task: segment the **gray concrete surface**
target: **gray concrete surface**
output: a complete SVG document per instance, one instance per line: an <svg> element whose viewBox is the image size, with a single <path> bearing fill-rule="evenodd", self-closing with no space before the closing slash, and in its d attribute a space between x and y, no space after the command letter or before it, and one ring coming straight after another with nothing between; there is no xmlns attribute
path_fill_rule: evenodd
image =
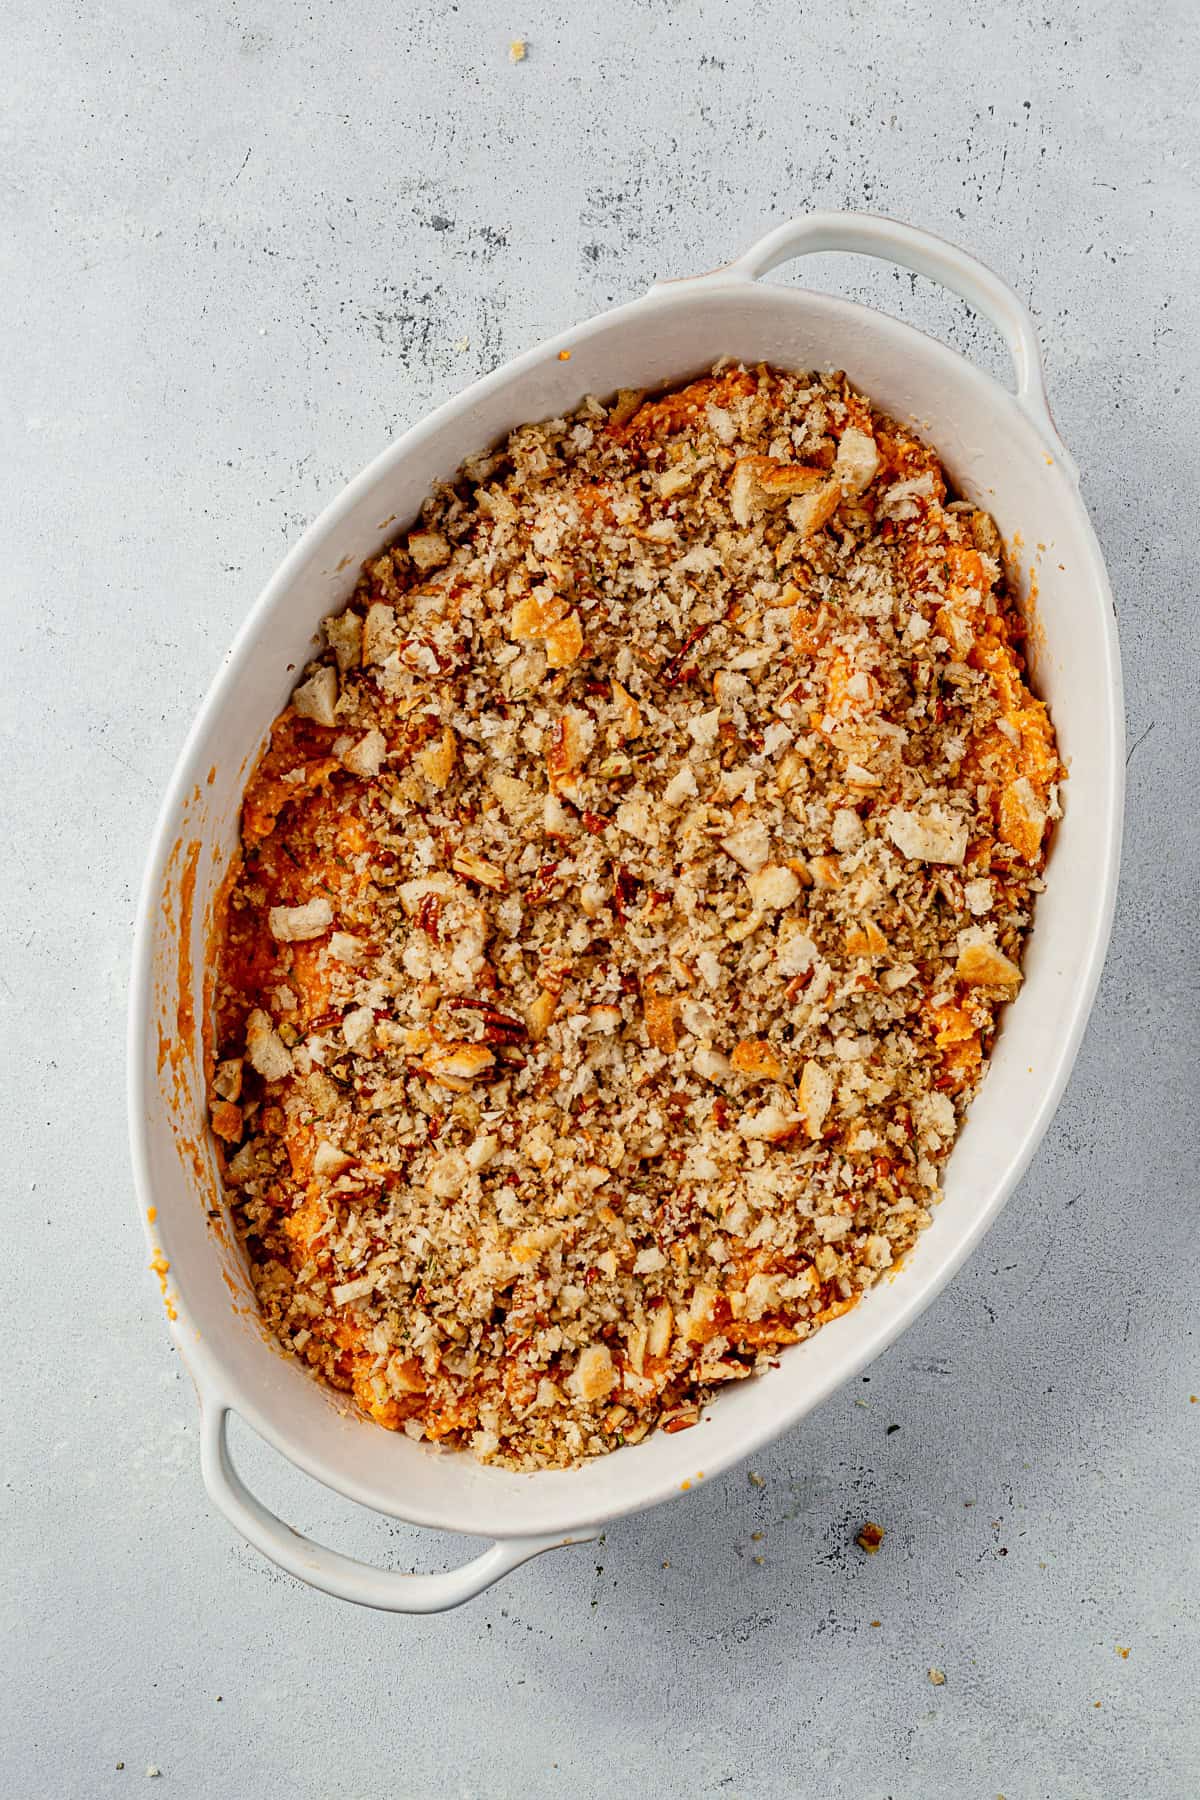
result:
<svg viewBox="0 0 1200 1800"><path fill-rule="evenodd" d="M285 1800L640 1794L891 1800L1185 1800L1199 1791L1197 1156L1196 409L1200 220L1196 190L1200 29L1192 0L923 0L559 6L272 0L7 0L0 60L0 516L3 522L5 1181L1 1767L12 1800L131 1795L159 1768L154 1794ZM1038 314L1057 416L1077 454L1120 604L1132 749L1126 865L1114 946L1094 1020L1058 1122L1001 1223L952 1288L870 1373L760 1460L762 1487L739 1472L666 1509L616 1525L601 1546L541 1560L464 1612L424 1622L377 1617L313 1596L240 1544L207 1504L198 1476L195 1401L166 1338L130 1191L122 1097L124 995L136 884L167 771L233 630L300 526L392 435L478 372L652 280L723 261L770 223L815 204L887 210L958 238L1009 275ZM411 1568L444 1566L459 1545L362 1515L245 1443L248 1473L285 1516L349 1549ZM995 347L958 304L886 271L828 263L820 275L989 359ZM887 1527L882 1553L868 1560L851 1541L868 1516Z"/></svg>

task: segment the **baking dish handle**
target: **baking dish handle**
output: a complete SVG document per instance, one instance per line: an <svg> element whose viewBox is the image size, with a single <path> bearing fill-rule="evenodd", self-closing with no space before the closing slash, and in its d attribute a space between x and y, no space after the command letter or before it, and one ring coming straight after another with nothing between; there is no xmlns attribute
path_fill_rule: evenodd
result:
<svg viewBox="0 0 1200 1800"><path fill-rule="evenodd" d="M230 1407L204 1399L201 1410L201 1466L206 1489L214 1505L248 1542L297 1579L338 1599L386 1611L411 1614L429 1614L450 1610L468 1601L525 1562L547 1550L589 1540L597 1533L587 1530L570 1536L542 1536L498 1541L478 1557L457 1568L434 1574L414 1575L375 1567L330 1549L302 1535L270 1512L247 1488L232 1464L226 1431Z"/></svg>
<svg viewBox="0 0 1200 1800"><path fill-rule="evenodd" d="M1078 483L1078 468L1059 435L1049 407L1036 328L1029 310L1010 286L982 262L942 238L906 223L867 213L814 212L778 226L724 268L699 280L723 283L733 280L757 280L793 257L826 252L861 254L889 261L948 287L986 318L1005 341L1015 368L1017 401L1039 429L1072 479Z"/></svg>

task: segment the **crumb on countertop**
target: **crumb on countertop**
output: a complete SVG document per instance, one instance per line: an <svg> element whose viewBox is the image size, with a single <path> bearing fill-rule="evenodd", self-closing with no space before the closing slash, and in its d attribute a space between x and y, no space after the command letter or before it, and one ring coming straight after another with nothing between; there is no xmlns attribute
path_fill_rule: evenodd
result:
<svg viewBox="0 0 1200 1800"><path fill-rule="evenodd" d="M885 1533L883 1528L871 1521L867 1521L856 1536L855 1543L868 1554L877 1554L884 1539Z"/></svg>

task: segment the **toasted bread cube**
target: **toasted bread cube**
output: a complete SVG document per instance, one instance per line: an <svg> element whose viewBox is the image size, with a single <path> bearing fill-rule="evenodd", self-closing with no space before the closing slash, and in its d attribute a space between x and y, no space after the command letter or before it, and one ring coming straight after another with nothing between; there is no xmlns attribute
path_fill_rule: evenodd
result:
<svg viewBox="0 0 1200 1800"><path fill-rule="evenodd" d="M322 936L332 924L333 914L329 899L320 896L295 907L277 906L270 908L268 917L271 934L278 942L306 941Z"/></svg>
<svg viewBox="0 0 1200 1800"><path fill-rule="evenodd" d="M842 492L836 480L829 479L823 482L821 486L792 500L788 507L788 518L803 540L816 534L834 515L842 498Z"/></svg>
<svg viewBox="0 0 1200 1800"><path fill-rule="evenodd" d="M758 820L751 819L720 840L721 848L748 873L756 874L766 866L770 848L770 840L766 825Z"/></svg>
<svg viewBox="0 0 1200 1800"><path fill-rule="evenodd" d="M506 815L515 822L529 819L537 808L538 796L530 784L521 779L496 769L490 776L490 784Z"/></svg>
<svg viewBox="0 0 1200 1800"><path fill-rule="evenodd" d="M965 884L963 890L968 910L975 915L982 915L992 910L994 903L994 892L992 880L985 878L980 878Z"/></svg>
<svg viewBox="0 0 1200 1800"><path fill-rule="evenodd" d="M968 826L939 807L921 814L895 806L886 818L886 831L892 841L906 858L930 862L961 865L965 857L968 839Z"/></svg>
<svg viewBox="0 0 1200 1800"><path fill-rule="evenodd" d="M801 884L796 874L785 865L767 864L750 876L747 883L755 908L763 910L780 910L790 905L801 892Z"/></svg>
<svg viewBox="0 0 1200 1800"><path fill-rule="evenodd" d="M328 947L330 954L340 961L350 966L359 966L365 958L366 947L362 939L352 934L343 932L332 932Z"/></svg>
<svg viewBox="0 0 1200 1800"><path fill-rule="evenodd" d="M544 988L526 1010L526 1023L531 1041L537 1043L543 1040L552 1021L558 1004L558 996Z"/></svg>
<svg viewBox="0 0 1200 1800"><path fill-rule="evenodd" d="M873 919L867 918L860 925L849 930L846 936L846 948L849 955L857 957L868 957L885 954L888 942Z"/></svg>
<svg viewBox="0 0 1200 1800"><path fill-rule="evenodd" d="M578 613L571 611L560 621L550 627L543 638L548 666L552 668L568 667L580 658L584 645L583 631Z"/></svg>
<svg viewBox="0 0 1200 1800"><path fill-rule="evenodd" d="M350 1049L359 1052L365 1052L373 1042L375 1030L375 1017L373 1009L367 1005L347 1010L342 1019L341 1026L343 1039Z"/></svg>
<svg viewBox="0 0 1200 1800"><path fill-rule="evenodd" d="M363 664L373 665L382 663L398 647L399 635L395 610L384 602L373 602L369 607L364 621L361 652Z"/></svg>
<svg viewBox="0 0 1200 1800"><path fill-rule="evenodd" d="M380 730L373 728L345 752L341 759L343 767L352 773L370 778L379 774L387 749L386 740Z"/></svg>
<svg viewBox="0 0 1200 1800"><path fill-rule="evenodd" d="M688 1342L705 1342L715 1334L714 1308L719 1295L715 1288L700 1284L693 1290L686 1313L681 1316L679 1323L682 1337Z"/></svg>
<svg viewBox="0 0 1200 1800"><path fill-rule="evenodd" d="M543 639L552 628L565 618L569 610L567 602L550 587L542 584L514 603L509 616L507 629L509 636L519 641L537 641Z"/></svg>
<svg viewBox="0 0 1200 1800"><path fill-rule="evenodd" d="M658 478L658 487L660 495L664 498L670 498L686 490L692 483L695 477L695 467L688 461L684 460L673 464L662 472Z"/></svg>
<svg viewBox="0 0 1200 1800"><path fill-rule="evenodd" d="M813 883L817 888L829 891L838 889L842 884L840 860L836 855L822 855L812 858L808 866Z"/></svg>
<svg viewBox="0 0 1200 1800"><path fill-rule="evenodd" d="M243 1072L243 1058L234 1058L224 1059L217 1065L212 1083L213 1091L220 1099L230 1102L237 1102L241 1096Z"/></svg>
<svg viewBox="0 0 1200 1800"><path fill-rule="evenodd" d="M611 696L617 712L617 725L624 739L635 739L641 734L642 726L641 713L636 701L619 680L614 677L610 679Z"/></svg>
<svg viewBox="0 0 1200 1800"><path fill-rule="evenodd" d="M448 561L451 554L451 544L442 534L430 531L419 531L411 534L407 541L408 552L418 570L423 573L441 566Z"/></svg>
<svg viewBox="0 0 1200 1800"><path fill-rule="evenodd" d="M495 1060L491 1051L484 1045L462 1042L443 1045L427 1053L422 1067L427 1076L441 1084L461 1089L468 1087L493 1066Z"/></svg>
<svg viewBox="0 0 1200 1800"><path fill-rule="evenodd" d="M338 676L334 667L324 666L315 671L309 678L297 687L292 696L292 705L298 714L324 726L333 726L336 722L336 705L338 697Z"/></svg>
<svg viewBox="0 0 1200 1800"><path fill-rule="evenodd" d="M735 520L739 525L748 526L758 514L769 508L783 505L795 497L823 489L828 483L827 472L796 464L787 464L770 457L755 455L740 458L735 465L730 485L730 505ZM835 487L835 494L840 500L840 493Z"/></svg>
<svg viewBox="0 0 1200 1800"><path fill-rule="evenodd" d="M810 1059L805 1064L799 1091L799 1100L804 1119L806 1134L813 1140L821 1136L833 1097L833 1083L828 1071L817 1061Z"/></svg>
<svg viewBox="0 0 1200 1800"><path fill-rule="evenodd" d="M450 779L457 757L457 742L454 731L448 726L444 726L439 736L417 753L416 761L426 779L438 790L444 789Z"/></svg>
<svg viewBox="0 0 1200 1800"><path fill-rule="evenodd" d="M843 493L849 497L859 497L867 488L877 472L879 465L878 449L874 437L852 425L844 431L838 445L834 475Z"/></svg>
<svg viewBox="0 0 1200 1800"><path fill-rule="evenodd" d="M673 809L682 805L685 800L696 796L699 790L695 772L689 762L683 762L667 784L662 795L663 805Z"/></svg>
<svg viewBox="0 0 1200 1800"><path fill-rule="evenodd" d="M752 1079L777 1081L783 1078L783 1068L776 1053L769 1041L762 1039L747 1039L739 1042L732 1052L731 1061L733 1068Z"/></svg>
<svg viewBox="0 0 1200 1800"><path fill-rule="evenodd" d="M319 1139L314 1153L312 1166L314 1175L321 1177L333 1177L342 1173L352 1165L354 1159L339 1147L324 1139Z"/></svg>
<svg viewBox="0 0 1200 1800"><path fill-rule="evenodd" d="M460 1151L450 1149L434 1157L427 1176L427 1187L436 1198L447 1199L456 1197L465 1186L470 1173L466 1158Z"/></svg>
<svg viewBox="0 0 1200 1800"><path fill-rule="evenodd" d="M739 1134L748 1139L780 1142L794 1135L803 1122L800 1117L784 1113L781 1108L771 1103L756 1114L743 1118L738 1125Z"/></svg>
<svg viewBox="0 0 1200 1800"><path fill-rule="evenodd" d="M1022 971L1018 965L991 943L980 928L974 928L960 935L960 948L954 971L959 979L971 985L982 985L1016 989L1022 981Z"/></svg>
<svg viewBox="0 0 1200 1800"><path fill-rule="evenodd" d="M617 1383L617 1375L608 1346L599 1344L589 1346L582 1351L566 1385L575 1396L586 1402L594 1402L606 1399Z"/></svg>
<svg viewBox="0 0 1200 1800"><path fill-rule="evenodd" d="M350 609L340 614L327 617L324 622L325 638L334 652L339 670L343 673L359 664L362 658L363 619Z"/></svg>
<svg viewBox="0 0 1200 1800"><path fill-rule="evenodd" d="M674 1318L671 1306L664 1300L651 1314L647 1330L646 1352L652 1357L657 1358L664 1356L670 1343L674 1328Z"/></svg>
<svg viewBox="0 0 1200 1800"><path fill-rule="evenodd" d="M246 1024L246 1053L252 1067L267 1081L283 1080L293 1073L293 1058L276 1031L269 1015L262 1009L256 1008L249 1014Z"/></svg>

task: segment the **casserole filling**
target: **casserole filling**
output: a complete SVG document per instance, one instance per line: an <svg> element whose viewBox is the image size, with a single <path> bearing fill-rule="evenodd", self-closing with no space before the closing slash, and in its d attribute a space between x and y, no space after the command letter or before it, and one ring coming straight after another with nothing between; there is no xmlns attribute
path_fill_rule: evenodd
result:
<svg viewBox="0 0 1200 1800"><path fill-rule="evenodd" d="M949 493L936 453L835 377L729 365L672 393L585 402L573 416L521 428L429 499L418 524L368 566L295 691L249 784L218 944L211 1114L231 1203L266 1320L282 1342L385 1426L522 1469L559 1465L692 1424L715 1387L745 1378L854 1304L928 1224L943 1162L986 1063L1001 1007L1013 997L1062 777L1050 720L1024 679L1021 625L992 519Z"/></svg>

